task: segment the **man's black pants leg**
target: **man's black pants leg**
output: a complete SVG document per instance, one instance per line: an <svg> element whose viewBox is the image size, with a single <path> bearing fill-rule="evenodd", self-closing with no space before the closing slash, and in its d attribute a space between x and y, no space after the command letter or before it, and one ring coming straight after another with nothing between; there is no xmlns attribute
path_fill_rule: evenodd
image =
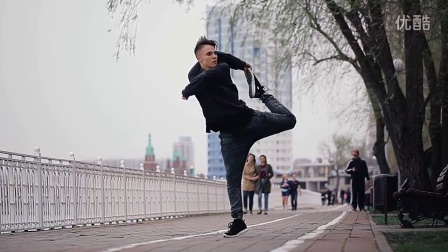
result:
<svg viewBox="0 0 448 252"><path fill-rule="evenodd" d="M231 207L231 216L235 219L242 219L243 215L243 205L241 191L241 182L245 163L251 147L255 141L249 135L236 135L229 133L221 132L219 136L221 140L221 150L226 170L226 174L228 195Z"/></svg>
<svg viewBox="0 0 448 252"><path fill-rule="evenodd" d="M359 209L362 210L364 209L365 198L364 200L365 193L364 190L365 186L365 182L363 181L354 181L356 180L352 181L352 205L353 209L356 209L359 205Z"/></svg>
<svg viewBox="0 0 448 252"><path fill-rule="evenodd" d="M256 111L247 129L247 133L254 137L256 141L294 128L296 123L296 117L283 105L275 98L269 94L264 94L260 99L266 106L271 112L266 112Z"/></svg>
<svg viewBox="0 0 448 252"><path fill-rule="evenodd" d="M291 198L292 211L293 210L297 210L297 192L291 192L290 196Z"/></svg>
<svg viewBox="0 0 448 252"><path fill-rule="evenodd" d="M359 183L358 184L357 192L358 196L358 205L360 210L364 210L365 204L365 182L363 181Z"/></svg>
<svg viewBox="0 0 448 252"><path fill-rule="evenodd" d="M242 174L247 156L253 144L257 141L263 138L294 128L296 121L295 116L284 106L276 99L272 95L264 94L260 99L272 113L256 111L247 127L243 131L236 134L224 132L220 132L221 146L221 150L226 170L227 186L229 199L231 206L231 216L235 219L240 219L243 217L241 187Z"/></svg>

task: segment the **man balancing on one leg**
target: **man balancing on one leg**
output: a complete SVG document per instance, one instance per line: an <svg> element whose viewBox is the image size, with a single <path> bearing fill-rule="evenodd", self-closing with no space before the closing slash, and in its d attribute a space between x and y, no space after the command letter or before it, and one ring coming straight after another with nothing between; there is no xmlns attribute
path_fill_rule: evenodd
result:
<svg viewBox="0 0 448 252"><path fill-rule="evenodd" d="M232 81L229 69L246 70L252 67L245 62L229 54L216 51L217 42L201 37L195 47L194 52L198 61L189 72L188 77L190 82L182 92L182 98L185 100L194 95L200 103L206 122L206 133L211 131L220 132L219 136L221 140L221 149L225 166L229 200L231 205L231 215L235 220L229 224L229 229L223 237L235 237L248 229L243 219L243 212L241 192L242 175L246 159L252 145L257 141L263 138L294 128L296 121L295 116L285 107L271 95L265 92L265 88L256 80L249 86L251 98L259 98L272 113L256 111L248 107L243 101L239 100L237 87Z"/></svg>

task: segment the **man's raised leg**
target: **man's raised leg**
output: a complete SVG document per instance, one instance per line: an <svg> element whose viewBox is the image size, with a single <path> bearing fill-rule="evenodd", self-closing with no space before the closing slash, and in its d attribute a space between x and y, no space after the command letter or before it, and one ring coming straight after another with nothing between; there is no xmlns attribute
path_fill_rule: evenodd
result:
<svg viewBox="0 0 448 252"><path fill-rule="evenodd" d="M296 123L296 117L282 104L271 94L264 93L260 99L267 107L271 112L260 112L255 115L260 116L261 123L260 127L257 127L259 132L257 138L260 139L285 131L289 130L294 128Z"/></svg>

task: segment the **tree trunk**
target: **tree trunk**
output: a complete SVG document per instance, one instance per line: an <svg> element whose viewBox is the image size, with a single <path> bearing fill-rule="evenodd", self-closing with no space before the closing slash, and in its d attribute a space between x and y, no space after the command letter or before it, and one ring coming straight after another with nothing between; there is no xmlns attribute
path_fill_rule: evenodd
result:
<svg viewBox="0 0 448 252"><path fill-rule="evenodd" d="M385 137L385 126L382 115L381 117L377 118L376 119L376 141L373 147L373 152L379 166L380 172L383 174L388 174L390 173L390 169L386 156L385 152L386 148L385 147L386 143L384 139Z"/></svg>
<svg viewBox="0 0 448 252"><path fill-rule="evenodd" d="M440 78L439 80L443 86L442 113L442 123L441 132L442 130L441 139L441 158L442 156L441 164L441 168L448 166L448 72L448 44L444 49L444 56L442 62L445 66L444 74Z"/></svg>
<svg viewBox="0 0 448 252"><path fill-rule="evenodd" d="M430 169L428 172L429 176L430 176L433 189L435 189L437 179L442 169L442 139L441 115L441 103L439 98L433 97L430 106L430 112L429 133L431 141L431 149L432 147L431 156L431 160ZM433 96L440 96L438 94ZM437 99L437 101L434 100Z"/></svg>
<svg viewBox="0 0 448 252"><path fill-rule="evenodd" d="M435 189L437 179L441 170L441 100L441 86L437 82L437 75L434 62L432 53L427 40L423 33L422 38L423 36L423 57L427 79L428 85L430 91L427 98L430 102L430 115L428 129L431 142L431 160L430 164L425 164L428 174L430 178L433 189ZM423 111L427 108L422 108ZM426 107L426 103L423 105Z"/></svg>
<svg viewBox="0 0 448 252"><path fill-rule="evenodd" d="M410 187L423 190L431 190L431 185L428 174L425 169L422 169L424 156L421 147L422 141L415 141L405 136L399 144L400 147L396 153L398 159L401 160L402 167L406 167L406 169L400 168L402 178L410 178ZM400 181L404 181L403 179Z"/></svg>
<svg viewBox="0 0 448 252"><path fill-rule="evenodd" d="M423 90L423 56L422 54L424 33L417 31L412 28L404 31L406 74L406 123L402 126L403 134L399 141L401 146L400 151L396 152L400 157L401 165L400 170L404 172L404 177L412 178L411 182L411 186L420 189L427 190L431 190L431 185L428 174L424 166L422 130L425 116L423 107L424 103ZM415 15L421 15L420 4L419 0L409 0L404 2L403 10L405 15L412 17Z"/></svg>
<svg viewBox="0 0 448 252"><path fill-rule="evenodd" d="M372 106L375 118L376 124L376 140L373 147L373 154L376 158L381 174L390 174L390 168L386 158L385 149L386 142L385 141L385 128L386 126L384 122L384 118L381 111L381 106L378 100L375 95L373 88L371 88L372 85L367 85L367 93Z"/></svg>
<svg viewBox="0 0 448 252"><path fill-rule="evenodd" d="M448 164L448 75L446 71L445 75L441 80L443 84L443 91L444 95L442 103L442 125L441 144L441 148L442 166L440 167L446 167ZM448 61L447 63L448 57L448 50L445 46L444 53L444 59L445 69L448 69Z"/></svg>
<svg viewBox="0 0 448 252"><path fill-rule="evenodd" d="M441 0L439 2L439 10L441 10L441 15L442 19L441 21L442 51L442 55L439 69L439 85L441 86L442 100L441 105L442 109L441 144L441 168L448 165L448 2Z"/></svg>

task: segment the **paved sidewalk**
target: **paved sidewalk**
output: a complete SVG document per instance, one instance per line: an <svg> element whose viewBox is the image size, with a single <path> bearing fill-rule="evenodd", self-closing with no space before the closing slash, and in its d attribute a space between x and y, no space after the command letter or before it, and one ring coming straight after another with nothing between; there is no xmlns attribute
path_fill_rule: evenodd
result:
<svg viewBox="0 0 448 252"><path fill-rule="evenodd" d="M392 251L390 247L382 233L374 230L375 223L371 222L368 212L357 212L345 211L346 214L340 222L332 227L325 230L323 235L313 240L309 240L304 242L303 246L293 251L303 251L310 252L325 251L364 252L374 252L378 251L385 252L390 252Z"/></svg>
<svg viewBox="0 0 448 252"><path fill-rule="evenodd" d="M27 233L5 234L0 236L1 251L75 251L122 252L195 251L253 251L257 252L266 251L278 252L295 251L361 251L365 252L374 251L391 251L389 246L380 232L375 232L367 212L348 212L349 206L316 206L312 208L308 206L296 211L275 210L266 215L249 215L245 216L249 231L236 238L223 238L222 235L226 228L226 224L231 220L229 215L215 215L153 221L140 224L114 225L103 227L88 227Z"/></svg>

